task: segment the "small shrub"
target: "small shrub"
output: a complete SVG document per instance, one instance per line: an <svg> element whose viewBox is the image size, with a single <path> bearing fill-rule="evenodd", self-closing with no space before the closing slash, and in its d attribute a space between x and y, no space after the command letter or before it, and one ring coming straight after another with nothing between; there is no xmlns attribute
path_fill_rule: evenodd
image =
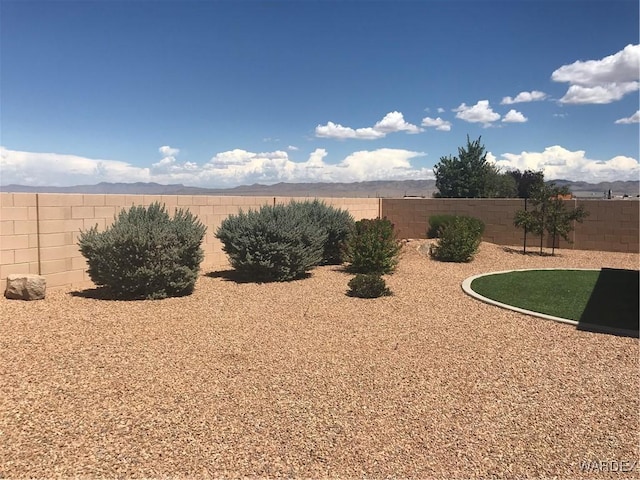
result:
<svg viewBox="0 0 640 480"><path fill-rule="evenodd" d="M292 208L300 209L307 218L327 231L327 237L324 245L321 263L327 265L337 265L343 263L346 259L345 249L350 234L353 230L354 224L354 219L348 211L328 206L323 201L313 200L315 201L295 202L291 202Z"/></svg>
<svg viewBox="0 0 640 480"><path fill-rule="evenodd" d="M349 290L347 293L350 296L362 298L377 298L383 296L391 295L391 292L387 286L385 280L378 274L358 274L348 282Z"/></svg>
<svg viewBox="0 0 640 480"><path fill-rule="evenodd" d="M350 238L348 245L347 252L350 263L348 270L355 273L376 273L381 274L390 273L396 268L401 247L400 243L396 238L393 225L387 218L381 219L366 219L356 222L353 234Z"/></svg>
<svg viewBox="0 0 640 480"><path fill-rule="evenodd" d="M455 217L455 215L443 214L439 214L437 215L433 215L429 217L429 227L427 231L427 238L438 238L441 228L445 225L451 223Z"/></svg>
<svg viewBox="0 0 640 480"><path fill-rule="evenodd" d="M440 214L438 215L434 215L429 218L429 228L427 231L427 238L439 238L441 229L452 222L457 218L463 218L468 219L468 221L475 224L481 235L484 233L485 225L483 221L474 217L460 215Z"/></svg>
<svg viewBox="0 0 640 480"><path fill-rule="evenodd" d="M227 254L234 269L256 281L289 281L303 276L322 261L325 243L328 235L326 229L306 215L305 209L297 207L295 203L286 205L264 206L257 210L251 210L227 217L221 224L215 235L223 244L223 249Z"/></svg>
<svg viewBox="0 0 640 480"><path fill-rule="evenodd" d="M482 229L474 219L467 217L457 217L450 223L444 226L440 231L440 237L436 245L432 245L430 249L430 256L437 260L448 262L468 262L472 260L478 249L481 241Z"/></svg>
<svg viewBox="0 0 640 480"><path fill-rule="evenodd" d="M98 232L97 225L86 231L81 232L78 243L82 255L87 259L89 276L96 285L106 286L116 298L129 299L143 298L154 299L192 294L204 253L200 246L207 229L190 212L179 209L171 219L163 204L154 203L148 207L136 206L121 211L112 225L102 232Z"/></svg>

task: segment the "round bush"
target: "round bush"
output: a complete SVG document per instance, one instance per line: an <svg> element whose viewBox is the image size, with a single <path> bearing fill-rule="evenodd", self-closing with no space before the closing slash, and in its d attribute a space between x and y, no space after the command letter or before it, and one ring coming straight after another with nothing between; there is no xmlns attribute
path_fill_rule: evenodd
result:
<svg viewBox="0 0 640 480"><path fill-rule="evenodd" d="M182 296L192 293L204 255L201 244L207 229L190 212L179 209L171 219L163 204L155 203L148 207L134 206L127 210L122 210L111 225L101 232L97 230L97 225L86 231L81 232L78 243L80 251L87 261L89 277L97 286L106 286L115 298L130 299L155 299L173 296Z"/></svg>
<svg viewBox="0 0 640 480"><path fill-rule="evenodd" d="M328 235L326 230L315 221L307 216L304 210L293 204L286 205L264 206L257 210L251 210L232 215L223 220L215 235L220 239L234 269L254 281L287 281L302 277L315 266L321 263L326 239Z"/></svg>
<svg viewBox="0 0 640 480"><path fill-rule="evenodd" d="M320 264L331 265L335 265L342 264L346 259L345 249L349 236L353 230L354 226L354 219L348 211L332 207L327 205L323 202L316 199L312 201L296 202L291 202L291 208L300 209L302 214L322 228L326 230L327 237L324 243L322 259Z"/></svg>
<svg viewBox="0 0 640 480"><path fill-rule="evenodd" d="M391 291L387 288L385 280L378 274L358 274L348 282L349 290L347 293L350 296L362 298L377 298L383 296L391 295Z"/></svg>
<svg viewBox="0 0 640 480"><path fill-rule="evenodd" d="M480 235L484 234L485 225L483 221L477 218L468 216L461 215L441 214L430 216L429 219L429 228L427 231L427 238L439 238L441 229L452 222L457 218L464 218L471 223L480 231Z"/></svg>
<svg viewBox="0 0 640 480"><path fill-rule="evenodd" d="M430 256L436 260L448 262L470 262L473 258L477 251L481 242L482 231L476 219L468 217L456 217L455 219L441 228L439 238L436 244L431 246L430 251Z"/></svg>
<svg viewBox="0 0 640 480"><path fill-rule="evenodd" d="M387 218L381 219L363 219L355 223L355 229L349 240L347 250L350 263L348 270L355 273L376 273L380 274L391 273L397 266L401 246L395 235L393 224Z"/></svg>

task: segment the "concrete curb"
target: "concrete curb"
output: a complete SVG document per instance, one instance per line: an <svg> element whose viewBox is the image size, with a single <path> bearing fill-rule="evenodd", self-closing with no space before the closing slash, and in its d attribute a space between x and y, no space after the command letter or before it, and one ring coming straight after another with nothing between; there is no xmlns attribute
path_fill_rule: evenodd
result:
<svg viewBox="0 0 640 480"><path fill-rule="evenodd" d="M571 325L585 327L580 329L593 332L638 337L638 332L626 329L612 328L604 326L587 324L581 324L577 321L554 316L528 310L502 303L492 299L483 296L472 290L471 284L475 279L487 276L526 271L551 270L593 271L601 271L598 269L561 268L533 268L529 269L523 269L499 271L475 275L466 279L462 283L462 288L464 292L472 297L485 303L516 312L548 320Z"/></svg>

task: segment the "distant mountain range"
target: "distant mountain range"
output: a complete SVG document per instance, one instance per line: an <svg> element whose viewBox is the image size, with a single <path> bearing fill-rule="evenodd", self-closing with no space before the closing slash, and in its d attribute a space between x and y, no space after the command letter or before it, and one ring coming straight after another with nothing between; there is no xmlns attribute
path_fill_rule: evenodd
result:
<svg viewBox="0 0 640 480"><path fill-rule="evenodd" d="M47 193L123 194L173 195L258 196L336 197L382 197L387 198L413 196L430 198L436 190L435 180L406 180L402 181L372 181L348 183L279 183L272 185L254 184L222 189L193 187L176 184L163 185L156 183L108 183L104 182L94 185L82 185L66 187L9 185L0 187L0 192ZM562 186L567 185L576 197L602 198L605 192L611 191L614 196L628 195L635 198L640 192L640 181L621 181L592 183L563 180L553 180L556 184Z"/></svg>

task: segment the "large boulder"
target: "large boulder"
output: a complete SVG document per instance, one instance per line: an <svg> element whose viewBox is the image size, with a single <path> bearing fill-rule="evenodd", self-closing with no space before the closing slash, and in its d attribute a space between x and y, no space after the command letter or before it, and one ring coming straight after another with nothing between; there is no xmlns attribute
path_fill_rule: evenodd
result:
<svg viewBox="0 0 640 480"><path fill-rule="evenodd" d="M46 288L46 281L43 276L30 274L12 274L7 276L7 283L5 293L6 299L37 300L44 299Z"/></svg>

